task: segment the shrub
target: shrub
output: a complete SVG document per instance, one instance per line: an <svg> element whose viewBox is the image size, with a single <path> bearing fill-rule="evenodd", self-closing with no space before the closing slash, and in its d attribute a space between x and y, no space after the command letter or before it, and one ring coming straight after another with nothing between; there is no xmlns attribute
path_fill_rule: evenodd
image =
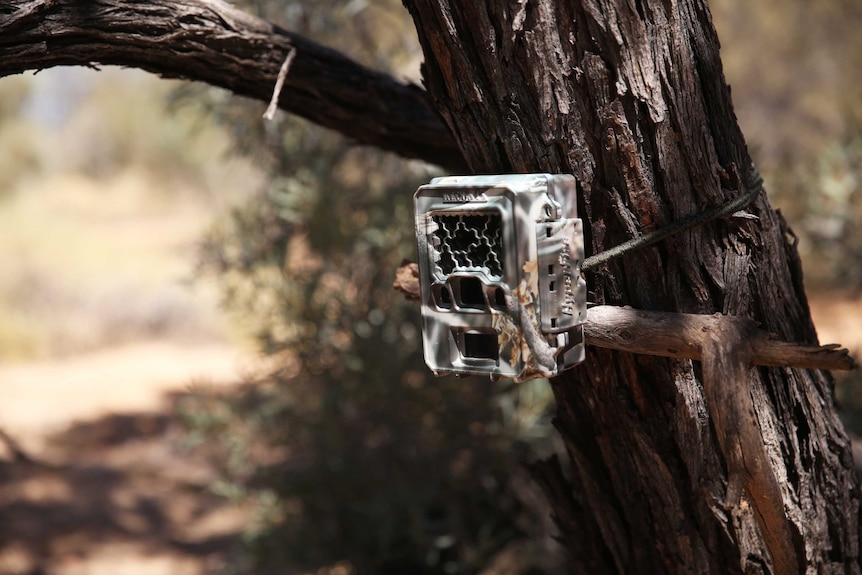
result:
<svg viewBox="0 0 862 575"><path fill-rule="evenodd" d="M219 490L256 506L257 519L247 532L245 551L234 564L236 571L263 572L292 568L313 569L338 564L359 573L476 573L511 542L543 532L540 515L524 506L523 498L529 496L520 463L533 448L549 448L545 411L549 392L545 381L515 386L482 379L432 378L422 362L417 310L392 289L393 272L403 258L414 256L414 237L411 192L428 177L426 169L372 151L346 147L341 140L290 120L287 153L275 152L280 172L263 198L236 210L214 230L203 250L204 268L219 275L227 306L253 334L272 365L232 397L199 396L185 408L194 434L208 442L223 467Z"/></svg>

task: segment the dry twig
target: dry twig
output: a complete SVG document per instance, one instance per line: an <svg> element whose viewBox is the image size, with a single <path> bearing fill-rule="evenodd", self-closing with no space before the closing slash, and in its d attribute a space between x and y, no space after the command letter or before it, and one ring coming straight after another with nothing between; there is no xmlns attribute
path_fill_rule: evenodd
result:
<svg viewBox="0 0 862 575"><path fill-rule="evenodd" d="M270 122L273 118L278 108L279 100L287 74L294 59L296 54L296 49L291 47L280 68L269 104L262 117Z"/></svg>

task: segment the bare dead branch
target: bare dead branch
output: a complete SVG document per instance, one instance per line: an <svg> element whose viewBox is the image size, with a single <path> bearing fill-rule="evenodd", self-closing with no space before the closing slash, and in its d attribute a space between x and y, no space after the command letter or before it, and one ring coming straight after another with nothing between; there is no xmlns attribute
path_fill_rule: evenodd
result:
<svg viewBox="0 0 862 575"><path fill-rule="evenodd" d="M165 77L199 81L268 103L273 94L273 83L291 50L301 54L286 76L278 97L279 107L339 132L358 142L463 172L467 166L448 129L428 105L425 91L363 66L344 55L243 12L220 0L153 0L145 3L132 0L11 0L0 4L0 77L62 65L116 65L139 68Z"/></svg>
<svg viewBox="0 0 862 575"><path fill-rule="evenodd" d="M834 343L822 346L779 341L766 332L758 329L755 322L745 318L721 315L703 315L635 310L627 307L599 305L589 308L584 329L585 341L588 345L634 353L702 361L704 346L708 344L709 334L726 330L739 330L747 334L746 341L751 351L751 365L834 370L851 370L858 367L848 350ZM393 287L404 294L408 300L420 300L417 263L405 262L397 271Z"/></svg>
<svg viewBox="0 0 862 575"><path fill-rule="evenodd" d="M731 329L747 332L746 344L751 347L751 365L836 370L851 370L858 366L847 350L833 344L822 346L779 341L766 332L756 328L755 322L744 318L721 315L703 315L644 311L612 306L596 306L589 309L587 322L584 327L586 340L589 345L624 351L668 357L701 360L707 333Z"/></svg>

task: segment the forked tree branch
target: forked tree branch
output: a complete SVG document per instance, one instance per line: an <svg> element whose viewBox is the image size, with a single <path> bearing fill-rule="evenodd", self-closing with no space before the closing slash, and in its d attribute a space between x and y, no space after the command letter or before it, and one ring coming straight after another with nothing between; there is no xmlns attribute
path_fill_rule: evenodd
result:
<svg viewBox="0 0 862 575"><path fill-rule="evenodd" d="M0 3L0 77L62 65L117 65L142 69L164 77L199 81L268 103L272 96L281 67L291 50L295 55L279 95L279 107L337 131L358 142L463 172L467 166L450 132L429 106L423 89L361 65L342 54L241 11L220 0L29 0L10 0Z"/></svg>

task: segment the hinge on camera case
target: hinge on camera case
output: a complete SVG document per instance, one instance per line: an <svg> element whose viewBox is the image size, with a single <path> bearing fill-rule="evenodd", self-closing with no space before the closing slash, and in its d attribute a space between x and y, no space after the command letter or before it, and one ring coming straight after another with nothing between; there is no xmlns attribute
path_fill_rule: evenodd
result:
<svg viewBox="0 0 862 575"><path fill-rule="evenodd" d="M486 374L493 378L511 377L520 382L538 377L552 377L584 360L583 326L586 316L586 286L579 273L584 254L582 221L576 217L576 184L572 175L521 174L509 175L440 177L419 188L415 195L416 236L418 245L423 339L426 363L436 374Z"/></svg>

